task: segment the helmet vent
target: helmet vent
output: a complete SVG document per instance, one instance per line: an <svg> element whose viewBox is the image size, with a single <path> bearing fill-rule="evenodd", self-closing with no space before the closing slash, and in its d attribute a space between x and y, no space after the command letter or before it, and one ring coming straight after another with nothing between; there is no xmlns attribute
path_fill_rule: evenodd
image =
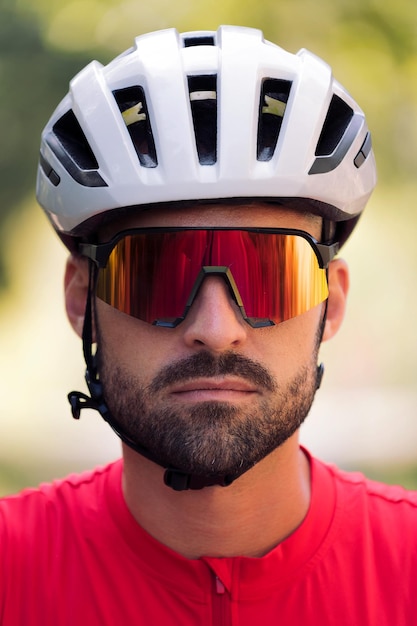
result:
<svg viewBox="0 0 417 626"><path fill-rule="evenodd" d="M318 156L330 155L338 146L346 130L349 125L354 114L353 109L337 95L333 95L317 145L315 155Z"/></svg>
<svg viewBox="0 0 417 626"><path fill-rule="evenodd" d="M262 84L259 111L259 115L257 145L257 159L260 161L268 161L272 159L276 147L292 84L290 81L271 79L265 79Z"/></svg>
<svg viewBox="0 0 417 626"><path fill-rule="evenodd" d="M98 163L83 131L73 111L69 110L53 125L53 132L66 152L77 166L82 170L98 170Z"/></svg>
<svg viewBox="0 0 417 626"><path fill-rule="evenodd" d="M188 84L190 101L196 145L199 161L201 165L211 165L217 162L217 79L216 75L205 75L188 77Z"/></svg>
<svg viewBox="0 0 417 626"><path fill-rule="evenodd" d="M150 123L144 91L141 87L137 86L112 91L128 131L140 163L143 167L152 168L158 166L157 158L153 134Z"/></svg>
<svg viewBox="0 0 417 626"><path fill-rule="evenodd" d="M206 45L213 46L215 45L214 38L215 37L209 36L196 36L194 37L184 37L183 42L184 47L189 47Z"/></svg>

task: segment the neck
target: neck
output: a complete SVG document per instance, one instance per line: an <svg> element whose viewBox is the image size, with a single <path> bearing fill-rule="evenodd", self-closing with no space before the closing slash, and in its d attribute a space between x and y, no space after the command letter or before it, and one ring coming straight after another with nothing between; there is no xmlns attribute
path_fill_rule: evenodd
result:
<svg viewBox="0 0 417 626"><path fill-rule="evenodd" d="M124 468L123 487L126 503L137 522L156 539L187 558L198 558L202 556L222 557L239 556L259 557L264 555L293 532L302 522L308 510L310 499L310 477L308 461L298 444L296 435L228 487L214 486L195 491L176 492L163 484L163 469L142 457L124 445Z"/></svg>

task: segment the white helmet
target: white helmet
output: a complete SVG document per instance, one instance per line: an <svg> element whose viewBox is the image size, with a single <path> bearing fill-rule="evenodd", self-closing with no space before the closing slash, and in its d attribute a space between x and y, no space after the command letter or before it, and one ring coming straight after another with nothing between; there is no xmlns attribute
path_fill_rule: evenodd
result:
<svg viewBox="0 0 417 626"><path fill-rule="evenodd" d="M312 211L338 224L336 237L343 243L363 209L375 185L376 174L370 136L363 113L354 100L333 77L329 66L304 48L294 55L263 39L261 31L242 27L222 26L215 32L204 31L180 34L173 28L137 37L134 47L104 66L94 60L71 81L69 93L60 104L43 131L37 183L37 198L65 243L71 248L79 236L96 228L98 217L125 207L204 200L258 199L279 202Z"/></svg>

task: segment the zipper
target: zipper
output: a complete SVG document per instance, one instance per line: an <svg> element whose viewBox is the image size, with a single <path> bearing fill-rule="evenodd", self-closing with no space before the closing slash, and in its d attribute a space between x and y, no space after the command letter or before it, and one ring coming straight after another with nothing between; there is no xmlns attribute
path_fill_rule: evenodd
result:
<svg viewBox="0 0 417 626"><path fill-rule="evenodd" d="M213 626L231 626L231 609L229 593L227 591L224 585L218 576L214 576L214 589L212 597L212 608Z"/></svg>

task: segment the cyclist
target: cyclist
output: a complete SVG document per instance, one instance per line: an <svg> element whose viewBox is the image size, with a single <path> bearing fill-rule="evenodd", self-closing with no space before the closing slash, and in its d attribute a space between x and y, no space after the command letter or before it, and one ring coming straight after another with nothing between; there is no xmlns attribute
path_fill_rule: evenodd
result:
<svg viewBox="0 0 417 626"><path fill-rule="evenodd" d="M93 61L72 80L69 91L43 131L37 189L38 199L70 253L65 275L65 297L69 321L83 340L88 393L69 393L74 418L85 408L96 408L122 440L122 461L5 499L0 504L1 579L0 610L3 625L65 624L112 625L186 624L385 625L406 626L417 622L417 595L413 591L417 573L417 496L326 465L299 445L299 429L310 409L324 369L317 361L321 342L332 338L342 324L348 287L348 268L336 255L358 221L377 180L371 140L363 112L323 61L304 49L294 55L265 40L259 30L224 26L216 32L179 33L170 29L137 37L134 47L105 66Z"/></svg>

